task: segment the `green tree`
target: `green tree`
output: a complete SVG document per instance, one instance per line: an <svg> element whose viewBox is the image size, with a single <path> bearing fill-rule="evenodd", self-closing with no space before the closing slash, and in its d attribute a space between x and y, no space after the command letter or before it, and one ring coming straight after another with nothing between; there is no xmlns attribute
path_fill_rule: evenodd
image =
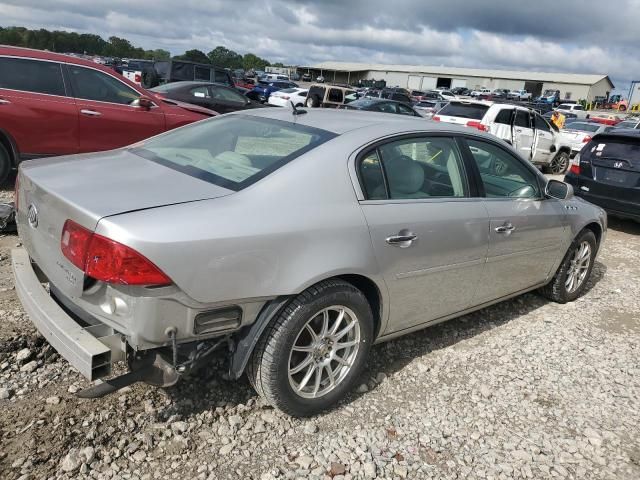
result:
<svg viewBox="0 0 640 480"><path fill-rule="evenodd" d="M269 65L268 61L259 57L252 53L248 53L243 56L243 69L248 70L252 69L255 70L263 70Z"/></svg>
<svg viewBox="0 0 640 480"><path fill-rule="evenodd" d="M230 50L223 46L218 46L207 54L212 64L231 69L238 69L243 67L243 57L234 51Z"/></svg>
<svg viewBox="0 0 640 480"><path fill-rule="evenodd" d="M157 49L148 52L146 53L151 54L151 59L158 60L156 61L165 60L169 60L171 56L170 52L166 50L162 49Z"/></svg>
<svg viewBox="0 0 640 480"><path fill-rule="evenodd" d="M196 49L186 51L183 55L173 57L177 59L189 61L200 63L210 63L210 61L206 54L200 50Z"/></svg>

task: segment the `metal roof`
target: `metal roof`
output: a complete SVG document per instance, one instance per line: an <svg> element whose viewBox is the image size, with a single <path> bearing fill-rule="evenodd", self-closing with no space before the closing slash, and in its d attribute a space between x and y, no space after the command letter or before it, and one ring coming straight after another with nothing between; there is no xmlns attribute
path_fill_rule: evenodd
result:
<svg viewBox="0 0 640 480"><path fill-rule="evenodd" d="M608 80L613 88L613 84L607 75L596 74L551 73L527 71L514 71L490 69L461 68L438 66L394 65L390 64L373 64L329 61L306 67L318 70L342 71L346 72L369 71L385 71L430 74L448 76L475 77L521 80L588 85L592 85L604 79Z"/></svg>

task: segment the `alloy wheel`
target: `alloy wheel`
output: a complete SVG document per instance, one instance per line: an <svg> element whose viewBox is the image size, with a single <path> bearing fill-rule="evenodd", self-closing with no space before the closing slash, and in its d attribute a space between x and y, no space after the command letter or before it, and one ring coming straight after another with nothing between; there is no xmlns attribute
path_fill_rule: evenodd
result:
<svg viewBox="0 0 640 480"><path fill-rule="evenodd" d="M588 272L592 255L591 246L588 241L583 241L575 250L566 274L565 287L568 293L574 293L584 282Z"/></svg>
<svg viewBox="0 0 640 480"><path fill-rule="evenodd" d="M344 306L335 305L323 309L308 320L299 333L290 351L288 366L288 373L290 385L296 394L304 398L318 398L324 396L338 386L350 372L356 360L360 344L361 335L360 322L352 310Z"/></svg>
<svg viewBox="0 0 640 480"><path fill-rule="evenodd" d="M566 155L561 153L557 155L551 160L550 167L551 173L556 174L561 174L565 172L568 166L568 159Z"/></svg>

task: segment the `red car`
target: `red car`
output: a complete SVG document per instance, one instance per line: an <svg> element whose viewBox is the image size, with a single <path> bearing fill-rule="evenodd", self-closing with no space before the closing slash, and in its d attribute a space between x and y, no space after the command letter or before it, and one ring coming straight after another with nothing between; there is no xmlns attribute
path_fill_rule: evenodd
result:
<svg viewBox="0 0 640 480"><path fill-rule="evenodd" d="M145 90L110 69L89 61L65 55L23 48L0 46L0 184L6 180L10 172L22 160L46 156L72 154L113 149L131 144L162 132L215 115L215 112L202 107L154 98Z"/></svg>
<svg viewBox="0 0 640 480"><path fill-rule="evenodd" d="M611 126L615 126L623 120L615 115L607 114L596 114L598 115L593 115L588 119L593 122Z"/></svg>

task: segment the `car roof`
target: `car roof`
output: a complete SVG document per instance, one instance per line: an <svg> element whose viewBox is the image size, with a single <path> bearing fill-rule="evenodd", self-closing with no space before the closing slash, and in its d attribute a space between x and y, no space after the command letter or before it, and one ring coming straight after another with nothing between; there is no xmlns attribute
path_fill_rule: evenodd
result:
<svg viewBox="0 0 640 480"><path fill-rule="evenodd" d="M248 115L295 123L332 132L339 135L347 133L351 131L375 126L384 128L387 134L391 134L414 130L421 130L439 132L455 132L475 135L476 131L465 127L452 124L435 122L419 117L400 115L359 110L335 109L325 109L305 108L306 114L293 116L291 108L263 108L232 113L228 115ZM478 133L482 136L495 139L487 134Z"/></svg>
<svg viewBox="0 0 640 480"><path fill-rule="evenodd" d="M71 55L56 53L48 51L28 48L4 45L0 45L0 55L4 55L54 61L87 66L108 72L111 74L115 71L112 69L104 66L95 62Z"/></svg>
<svg viewBox="0 0 640 480"><path fill-rule="evenodd" d="M628 129L622 128L616 129L614 128L602 133L597 134L593 137L593 141L597 141L621 139L627 139L640 140L640 130L636 129Z"/></svg>

